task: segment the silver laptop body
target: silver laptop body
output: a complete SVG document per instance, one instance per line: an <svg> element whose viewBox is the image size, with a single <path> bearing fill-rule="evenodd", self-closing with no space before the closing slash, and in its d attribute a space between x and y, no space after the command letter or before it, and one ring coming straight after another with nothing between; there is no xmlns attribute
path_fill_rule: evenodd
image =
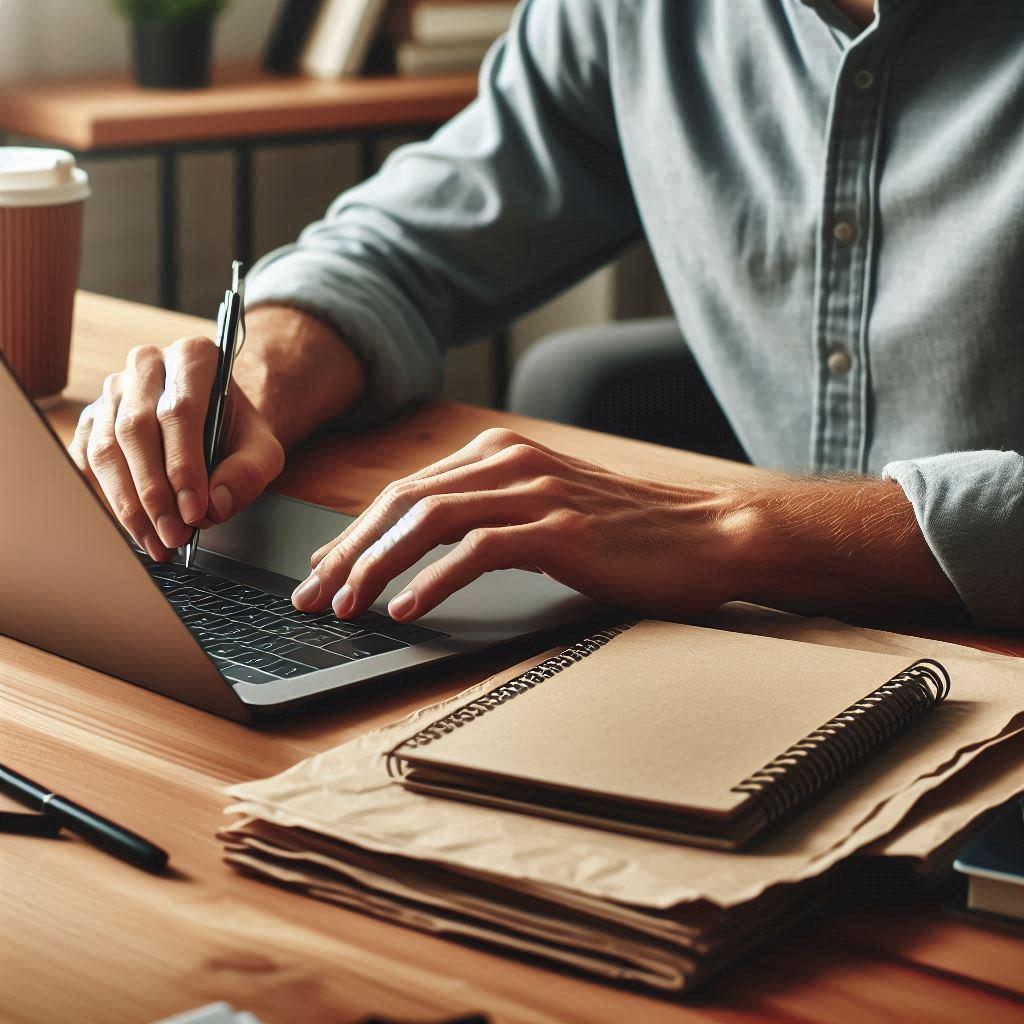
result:
<svg viewBox="0 0 1024 1024"><path fill-rule="evenodd" d="M466 653L594 615L593 603L539 573L509 570L484 575L417 622L440 635L418 643L291 678L253 683L227 680L164 596L142 558L74 465L63 446L0 357L0 633L224 717L246 722L348 687L399 674L428 663ZM309 554L344 530L352 518L318 506L268 494L228 523L203 532L194 569L285 598L308 572ZM391 583L374 608L378 614L421 568L446 551L440 547Z"/></svg>

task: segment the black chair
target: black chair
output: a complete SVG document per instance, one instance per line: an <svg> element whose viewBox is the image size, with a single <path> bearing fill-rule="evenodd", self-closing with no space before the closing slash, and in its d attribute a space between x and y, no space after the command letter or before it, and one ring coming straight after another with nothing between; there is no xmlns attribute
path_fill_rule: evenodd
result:
<svg viewBox="0 0 1024 1024"><path fill-rule="evenodd" d="M507 406L510 411L744 462L748 460L729 423L696 364L673 318L613 322L602 326L570 329L548 336L532 346L519 361L512 376Z"/></svg>

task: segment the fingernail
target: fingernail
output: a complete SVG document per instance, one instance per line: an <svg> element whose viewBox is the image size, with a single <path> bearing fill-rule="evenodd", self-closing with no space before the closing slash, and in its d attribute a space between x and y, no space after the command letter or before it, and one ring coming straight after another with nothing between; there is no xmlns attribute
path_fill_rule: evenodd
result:
<svg viewBox="0 0 1024 1024"><path fill-rule="evenodd" d="M182 519L187 523L193 523L199 520L203 514L204 510L198 494L194 489L184 488L177 493L177 504Z"/></svg>
<svg viewBox="0 0 1024 1024"><path fill-rule="evenodd" d="M344 618L351 610L354 603L354 593L351 587L347 583L339 589L334 598L332 604L333 609L337 617Z"/></svg>
<svg viewBox="0 0 1024 1024"><path fill-rule="evenodd" d="M415 595L413 591L409 590L405 590L397 596L389 603L388 608L389 615L396 620L404 617L412 611L415 605Z"/></svg>
<svg viewBox="0 0 1024 1024"><path fill-rule="evenodd" d="M319 579L314 572L292 592L291 598L293 605L299 608L313 604L317 599L319 595L321 587Z"/></svg>
<svg viewBox="0 0 1024 1024"><path fill-rule="evenodd" d="M166 556L165 550L155 536L149 535L143 539L143 546L153 561L162 562Z"/></svg>
<svg viewBox="0 0 1024 1024"><path fill-rule="evenodd" d="M165 514L157 518L156 527L160 539L166 548L174 549L184 542L187 531L184 525L176 517L169 514Z"/></svg>
<svg viewBox="0 0 1024 1024"><path fill-rule="evenodd" d="M218 519L222 521L230 517L234 506L234 502L231 493L225 485L221 484L214 488L211 494L211 501L217 514Z"/></svg>

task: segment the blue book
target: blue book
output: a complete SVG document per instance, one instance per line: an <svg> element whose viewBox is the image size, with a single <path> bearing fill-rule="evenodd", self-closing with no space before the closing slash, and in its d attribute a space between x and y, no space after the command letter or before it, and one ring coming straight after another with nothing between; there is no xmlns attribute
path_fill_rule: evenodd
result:
<svg viewBox="0 0 1024 1024"><path fill-rule="evenodd" d="M1024 920L1024 799L1017 797L1002 808L993 819L960 853L954 862L954 869L968 877L967 910L1015 920Z"/></svg>

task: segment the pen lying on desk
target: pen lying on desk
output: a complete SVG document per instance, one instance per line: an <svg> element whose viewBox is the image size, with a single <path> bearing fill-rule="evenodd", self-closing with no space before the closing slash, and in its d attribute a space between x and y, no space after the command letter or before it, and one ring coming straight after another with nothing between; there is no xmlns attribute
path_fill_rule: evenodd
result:
<svg viewBox="0 0 1024 1024"><path fill-rule="evenodd" d="M20 803L55 819L65 828L106 852L140 868L157 873L164 871L168 861L168 853L134 833L45 788L0 763L0 789Z"/></svg>

